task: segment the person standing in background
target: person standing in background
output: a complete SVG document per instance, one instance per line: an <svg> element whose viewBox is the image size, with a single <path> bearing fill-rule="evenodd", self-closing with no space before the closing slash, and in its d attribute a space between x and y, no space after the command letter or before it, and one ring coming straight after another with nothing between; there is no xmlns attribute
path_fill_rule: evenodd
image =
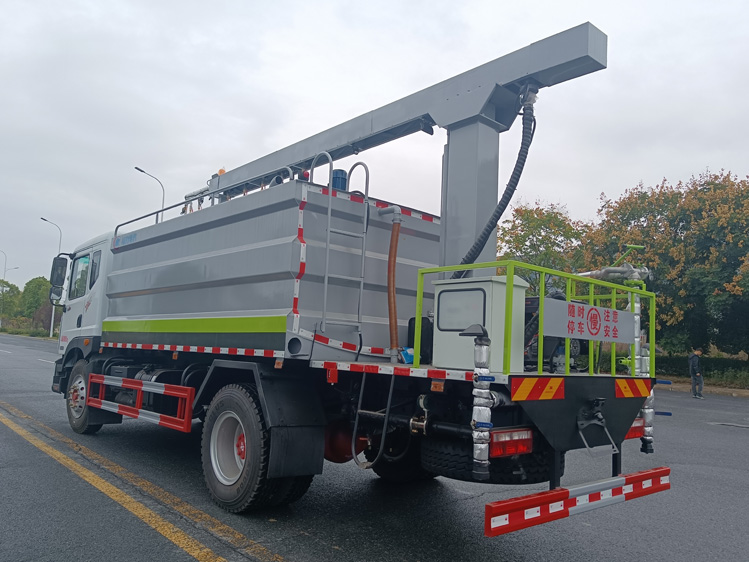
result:
<svg viewBox="0 0 749 562"><path fill-rule="evenodd" d="M702 348L697 347L688 358L689 367L689 371L691 378L691 389L693 398L700 399L704 399L702 394L703 386L703 378L699 358L702 356L703 352Z"/></svg>

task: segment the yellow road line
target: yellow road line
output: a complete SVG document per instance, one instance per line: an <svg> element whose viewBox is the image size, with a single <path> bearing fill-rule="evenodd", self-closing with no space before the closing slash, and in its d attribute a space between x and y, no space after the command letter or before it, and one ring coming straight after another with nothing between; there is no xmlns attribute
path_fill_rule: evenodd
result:
<svg viewBox="0 0 749 562"><path fill-rule="evenodd" d="M0 413L0 422L39 449L70 470L75 474L129 511L167 539L200 562L225 562L225 559L217 555L207 547L182 531L130 496L65 455L42 441Z"/></svg>
<svg viewBox="0 0 749 562"><path fill-rule="evenodd" d="M7 403L0 401L0 406L18 417L28 419L51 437L65 444L80 454L164 504L172 508L185 517L201 526L218 538L227 542L244 553L254 557L263 562L284 562L284 558L270 551L262 545L249 539L244 535L219 520L196 508L174 495L93 451L49 427Z"/></svg>

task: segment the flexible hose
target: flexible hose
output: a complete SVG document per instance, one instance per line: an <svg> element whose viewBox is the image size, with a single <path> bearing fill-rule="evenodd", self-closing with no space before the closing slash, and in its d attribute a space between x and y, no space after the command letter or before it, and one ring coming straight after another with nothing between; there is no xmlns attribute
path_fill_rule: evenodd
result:
<svg viewBox="0 0 749 562"><path fill-rule="evenodd" d="M398 242L401 224L398 222L393 222L391 233L390 244L388 258L387 283L388 305L390 340L391 355L397 362L397 355L393 355L392 350L398 350L398 335L397 312L396 287L396 262L398 247Z"/></svg>
<svg viewBox="0 0 749 562"><path fill-rule="evenodd" d="M496 231L497 225L500 219L510 202L519 182L524 167L535 130L535 122L533 106L536 100L536 91L528 87L526 91L522 96L522 123L523 127L521 144L518 156L511 177L499 202L484 228L468 252L461 261L461 265L474 263L484 248L491 234ZM462 278L466 274L466 270L453 272L452 279Z"/></svg>

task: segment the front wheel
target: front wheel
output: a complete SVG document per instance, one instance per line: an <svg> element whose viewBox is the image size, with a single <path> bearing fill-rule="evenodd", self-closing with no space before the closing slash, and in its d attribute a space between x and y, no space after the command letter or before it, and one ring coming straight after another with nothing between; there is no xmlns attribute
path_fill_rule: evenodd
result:
<svg viewBox="0 0 749 562"><path fill-rule="evenodd" d="M70 376L70 381L66 395L66 406L67 414L70 426L76 433L83 434L92 434L97 432L102 426L102 424L92 424L89 422L90 416L90 411L89 407L86 403L86 399L88 394L88 362L83 359L79 359L73 366Z"/></svg>

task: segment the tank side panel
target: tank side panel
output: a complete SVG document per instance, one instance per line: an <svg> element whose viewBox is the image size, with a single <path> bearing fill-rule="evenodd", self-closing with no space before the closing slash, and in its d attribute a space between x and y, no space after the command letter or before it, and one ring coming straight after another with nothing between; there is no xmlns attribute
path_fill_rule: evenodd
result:
<svg viewBox="0 0 749 562"><path fill-rule="evenodd" d="M299 303L302 328L335 340L359 345L358 336L354 327L329 324L324 335L320 331L324 287L326 233L328 196L310 191L304 213L304 238L307 245L305 274L301 282ZM387 266L393 215L381 217L376 208L370 206L366 244L365 289L362 304L363 325L362 330L362 345L368 347L389 348L387 294ZM419 218L404 215L399 240L396 271L397 301L400 346L406 345L408 319L415 314L417 272L419 268L436 266L439 259L439 225ZM357 320L359 287L358 281L329 278L327 319L353 321ZM360 240L332 233L329 267L329 274L356 278L360 277ZM365 205L335 197L333 201L332 227L350 232L361 232ZM352 360L357 353L316 344L313 353L315 360ZM427 284L424 306L424 313L432 309L431 285Z"/></svg>
<svg viewBox="0 0 749 562"><path fill-rule="evenodd" d="M122 343L238 347L282 350L285 342L287 317L291 310L294 276L291 263L298 261L299 245L297 234L300 188L294 183L287 183L268 190L257 192L158 224L118 236L113 247L113 269L108 279L109 312L104 324L104 341Z"/></svg>

